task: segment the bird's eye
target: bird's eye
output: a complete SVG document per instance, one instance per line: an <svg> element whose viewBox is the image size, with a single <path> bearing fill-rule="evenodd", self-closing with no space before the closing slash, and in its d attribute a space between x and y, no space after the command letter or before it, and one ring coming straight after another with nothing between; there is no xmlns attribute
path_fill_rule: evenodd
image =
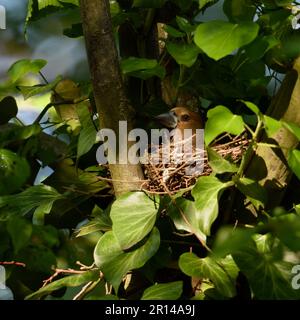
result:
<svg viewBox="0 0 300 320"><path fill-rule="evenodd" d="M190 116L187 114L183 115L182 114L181 120L185 122L190 120Z"/></svg>

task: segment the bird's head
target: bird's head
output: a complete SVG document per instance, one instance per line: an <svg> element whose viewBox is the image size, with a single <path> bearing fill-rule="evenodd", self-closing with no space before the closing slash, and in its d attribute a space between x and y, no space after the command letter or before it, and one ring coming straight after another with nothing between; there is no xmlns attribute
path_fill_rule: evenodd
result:
<svg viewBox="0 0 300 320"><path fill-rule="evenodd" d="M157 116L156 119L158 121L166 127L169 128L173 129L177 128L181 130L188 129L201 129L204 127L202 118L200 114L196 112L190 110L184 107L175 107L168 112Z"/></svg>

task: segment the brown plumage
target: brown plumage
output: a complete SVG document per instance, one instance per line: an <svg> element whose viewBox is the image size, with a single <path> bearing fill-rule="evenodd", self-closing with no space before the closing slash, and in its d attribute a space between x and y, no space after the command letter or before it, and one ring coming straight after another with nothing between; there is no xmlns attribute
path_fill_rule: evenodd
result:
<svg viewBox="0 0 300 320"><path fill-rule="evenodd" d="M179 129L182 140L184 136L184 129L192 129L193 136L196 132L196 129L204 129L204 124L201 115L198 113L190 110L184 107L175 107L168 112L157 116L156 119L162 124L166 127L172 129ZM193 145L195 145L195 137L193 137Z"/></svg>

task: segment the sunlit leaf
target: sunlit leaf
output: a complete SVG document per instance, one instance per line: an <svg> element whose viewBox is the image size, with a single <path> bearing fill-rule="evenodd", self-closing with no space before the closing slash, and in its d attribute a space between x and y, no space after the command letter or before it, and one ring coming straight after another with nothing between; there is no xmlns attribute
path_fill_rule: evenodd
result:
<svg viewBox="0 0 300 320"><path fill-rule="evenodd" d="M244 177L239 179L236 183L237 188L247 197L256 208L257 209L261 208L259 207L264 207L267 201L267 193L264 187L263 187L256 181Z"/></svg>
<svg viewBox="0 0 300 320"><path fill-rule="evenodd" d="M156 218L159 204L155 202L142 192L134 192L125 194L117 198L117 199L112 205L110 214L113 224L113 231L122 249L128 249L143 239L153 228Z"/></svg>
<svg viewBox="0 0 300 320"><path fill-rule="evenodd" d="M231 257L227 257L228 261L226 259L219 259L217 260L211 257L201 258L197 257L194 253L185 253L180 256L179 262L179 266L182 271L186 274L190 276L195 277L202 279L209 279L214 283L215 287L223 296L227 297L231 297L235 296L236 292L235 285L235 281L238 274L238 269ZM226 261L226 264L223 263Z"/></svg>
<svg viewBox="0 0 300 320"><path fill-rule="evenodd" d="M206 236L198 226L199 224L197 220L197 210L194 202L180 197L175 200L176 205L172 205L168 212L169 215L173 221L175 225L178 230L183 230L195 234L196 236L204 241L206 240Z"/></svg>
<svg viewBox="0 0 300 320"><path fill-rule="evenodd" d="M99 277L99 271L95 270L91 271L87 271L80 274L73 275L64 277L49 284L35 292L31 294L26 297L26 300L35 300L47 295L51 294L52 292L64 287L78 287L82 285L91 281L96 281Z"/></svg>
<svg viewBox="0 0 300 320"><path fill-rule="evenodd" d="M238 168L235 164L232 163L225 159L214 150L210 148L207 148L207 151L209 164L213 170L213 172L218 173L233 172L237 172Z"/></svg>
<svg viewBox="0 0 300 320"><path fill-rule="evenodd" d="M179 65L183 65L187 67L191 67L196 61L199 53L200 52L198 48L193 44L177 43L168 41L166 44L166 47L168 51L171 55L176 61Z"/></svg>
<svg viewBox="0 0 300 320"><path fill-rule="evenodd" d="M205 176L199 178L196 184L192 190L192 195L195 199L196 213L196 219L198 223L199 228L205 235L210 235L210 231L212 223L214 222L218 215L219 208L218 203L219 198L224 190L232 184L230 183L224 183L215 177L211 176Z"/></svg>
<svg viewBox="0 0 300 320"><path fill-rule="evenodd" d="M163 284L156 284L150 287L145 290L141 299L142 300L175 300L179 299L182 293L183 287L183 282L181 281L177 281L175 282L171 282Z"/></svg>
<svg viewBox="0 0 300 320"><path fill-rule="evenodd" d="M29 73L38 73L47 63L47 61L39 59L35 60L24 59L16 62L10 67L8 71L8 75L10 76L12 82L15 82L23 77Z"/></svg>
<svg viewBox="0 0 300 320"><path fill-rule="evenodd" d="M222 133L227 132L236 135L238 135L242 133L244 129L244 123L242 117L239 115L234 115L230 110L223 106L218 106L208 111L207 115L208 119L205 126L205 142L208 146L216 137Z"/></svg>
<svg viewBox="0 0 300 320"><path fill-rule="evenodd" d="M258 25L254 23L250 22L246 22L239 24L233 24L228 22L216 20L203 23L198 26L196 30L194 40L197 46L207 54L211 58L218 60L233 52L234 50L239 48L249 43L254 40L258 33L259 29Z"/></svg>
<svg viewBox="0 0 300 320"><path fill-rule="evenodd" d="M104 275L106 280L110 282L117 291L123 278L128 271L142 267L156 252L158 250L160 243L160 237L158 229L154 228L145 243L131 251L124 252L121 248L116 237L112 231L106 232L100 239L94 251L94 257L96 265L99 266Z"/></svg>
<svg viewBox="0 0 300 320"><path fill-rule="evenodd" d="M290 150L288 154L288 163L290 167L299 180L300 180L300 150L293 149L295 150Z"/></svg>

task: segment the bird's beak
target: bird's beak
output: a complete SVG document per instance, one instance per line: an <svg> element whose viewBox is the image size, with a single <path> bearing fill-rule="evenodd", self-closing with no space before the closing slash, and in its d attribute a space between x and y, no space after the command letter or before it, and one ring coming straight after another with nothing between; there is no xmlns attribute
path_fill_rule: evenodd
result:
<svg viewBox="0 0 300 320"><path fill-rule="evenodd" d="M168 112L159 115L155 117L156 120L168 128L176 128L178 120L176 116L173 112Z"/></svg>

